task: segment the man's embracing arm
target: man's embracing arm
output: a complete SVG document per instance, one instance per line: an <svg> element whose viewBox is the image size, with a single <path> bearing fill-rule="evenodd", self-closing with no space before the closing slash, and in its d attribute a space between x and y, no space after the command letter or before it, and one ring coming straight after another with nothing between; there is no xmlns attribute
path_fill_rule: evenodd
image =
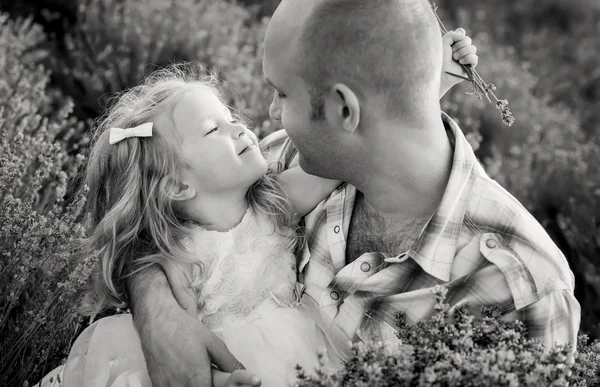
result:
<svg viewBox="0 0 600 387"><path fill-rule="evenodd" d="M159 266L155 264L133 276L128 282L129 297L134 324L140 338L150 377L154 386L165 386L170 387L191 386L212 387L211 363L215 363L222 371L232 372L243 367L227 349L224 343L220 340L203 324L196 318L196 304L185 283L185 279L175 271L167 270L169 281ZM179 301L186 306L187 311L180 306Z"/></svg>

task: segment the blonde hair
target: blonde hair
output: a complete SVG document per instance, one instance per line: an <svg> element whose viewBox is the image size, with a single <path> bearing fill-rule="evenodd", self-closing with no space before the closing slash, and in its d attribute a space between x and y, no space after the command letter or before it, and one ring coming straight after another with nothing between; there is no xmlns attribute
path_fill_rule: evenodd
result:
<svg viewBox="0 0 600 387"><path fill-rule="evenodd" d="M82 244L82 254L96 254L97 262L93 289L85 300L81 310L84 314L95 315L109 308L128 308L126 288L127 278L150 265L169 260L192 263L203 269L199 260L191 257L181 240L189 231L189 219L178 208L173 198L179 172L182 167L175 144L176 132L172 118L172 112L177 102L190 91L199 86L209 87L221 99L216 76L193 62L170 66L152 73L142 84L120 93L112 106L96 123L93 144L86 171L86 184L89 190L87 203L91 219L91 233ZM251 208L267 217L274 225L274 232L283 232L291 250L298 244L298 234L294 229L294 221L291 208L274 179L275 170L271 169L248 189L247 199ZM130 138L113 145L109 144L109 127L130 128L147 122L154 122L152 138ZM193 286L200 287L196 281Z"/></svg>

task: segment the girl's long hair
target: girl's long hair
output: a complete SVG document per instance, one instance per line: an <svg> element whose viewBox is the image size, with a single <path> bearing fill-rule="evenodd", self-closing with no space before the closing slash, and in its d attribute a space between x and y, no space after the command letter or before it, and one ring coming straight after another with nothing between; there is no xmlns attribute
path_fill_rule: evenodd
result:
<svg viewBox="0 0 600 387"><path fill-rule="evenodd" d="M89 191L87 200L91 226L88 238L82 241L81 254L96 256L96 268L92 289L81 308L82 313L93 316L109 308L128 308L126 281L130 276L152 264L160 264L168 260L193 264L203 271L199 257L192 257L181 241L189 233L189 219L181 212L173 199L178 182L179 171L184 168L177 154L179 139L171 117L175 104L196 87L209 87L219 96L217 78L195 63L177 64L156 71L141 84L118 95L111 108L96 122L92 149L87 163L86 184ZM274 172L271 168L268 173L250 187L246 197L252 209L266 216L275 226L274 231L284 235L291 250L297 245L299 236L294 227L294 220L291 208L274 179ZM152 138L128 138L113 145L109 145L109 128L131 128L147 122L154 122ZM200 287L196 281L193 286Z"/></svg>

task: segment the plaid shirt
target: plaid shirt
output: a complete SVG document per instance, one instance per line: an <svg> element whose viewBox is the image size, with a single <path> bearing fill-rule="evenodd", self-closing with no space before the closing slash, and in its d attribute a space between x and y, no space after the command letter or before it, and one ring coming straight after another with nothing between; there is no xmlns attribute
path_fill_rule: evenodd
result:
<svg viewBox="0 0 600 387"><path fill-rule="evenodd" d="M345 252L349 226L357 189L349 184L342 185L305 217L307 243L299 256L299 277L306 287L302 301L309 306L331 349L343 360L350 343L368 338L379 340L397 340L394 334L395 312L404 311L408 324L427 318L434 312L435 298L432 287L441 284L448 288L447 302L452 306L467 303L471 306L499 305L507 320L517 319L526 323L530 337L539 339L547 346L562 343L575 343L580 321L580 306L573 293L574 277L564 256L533 216L510 194L485 174L458 125L444 113L443 117L454 152L451 175L440 205L414 244L403 254L393 256L384 252L365 253L350 264L346 263ZM296 162L296 151L285 132L281 130L270 135L261 144L273 160L280 161L286 168Z"/></svg>

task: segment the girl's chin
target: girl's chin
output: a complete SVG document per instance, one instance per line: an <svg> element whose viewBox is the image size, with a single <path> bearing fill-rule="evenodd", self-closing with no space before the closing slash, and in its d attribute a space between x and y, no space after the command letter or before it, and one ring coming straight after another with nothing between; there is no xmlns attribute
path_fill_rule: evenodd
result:
<svg viewBox="0 0 600 387"><path fill-rule="evenodd" d="M259 180L266 174L268 170L268 166L266 160L260 156L260 159L255 160L251 160L253 165L249 168L251 172L252 176L254 180L253 181L255 182Z"/></svg>

